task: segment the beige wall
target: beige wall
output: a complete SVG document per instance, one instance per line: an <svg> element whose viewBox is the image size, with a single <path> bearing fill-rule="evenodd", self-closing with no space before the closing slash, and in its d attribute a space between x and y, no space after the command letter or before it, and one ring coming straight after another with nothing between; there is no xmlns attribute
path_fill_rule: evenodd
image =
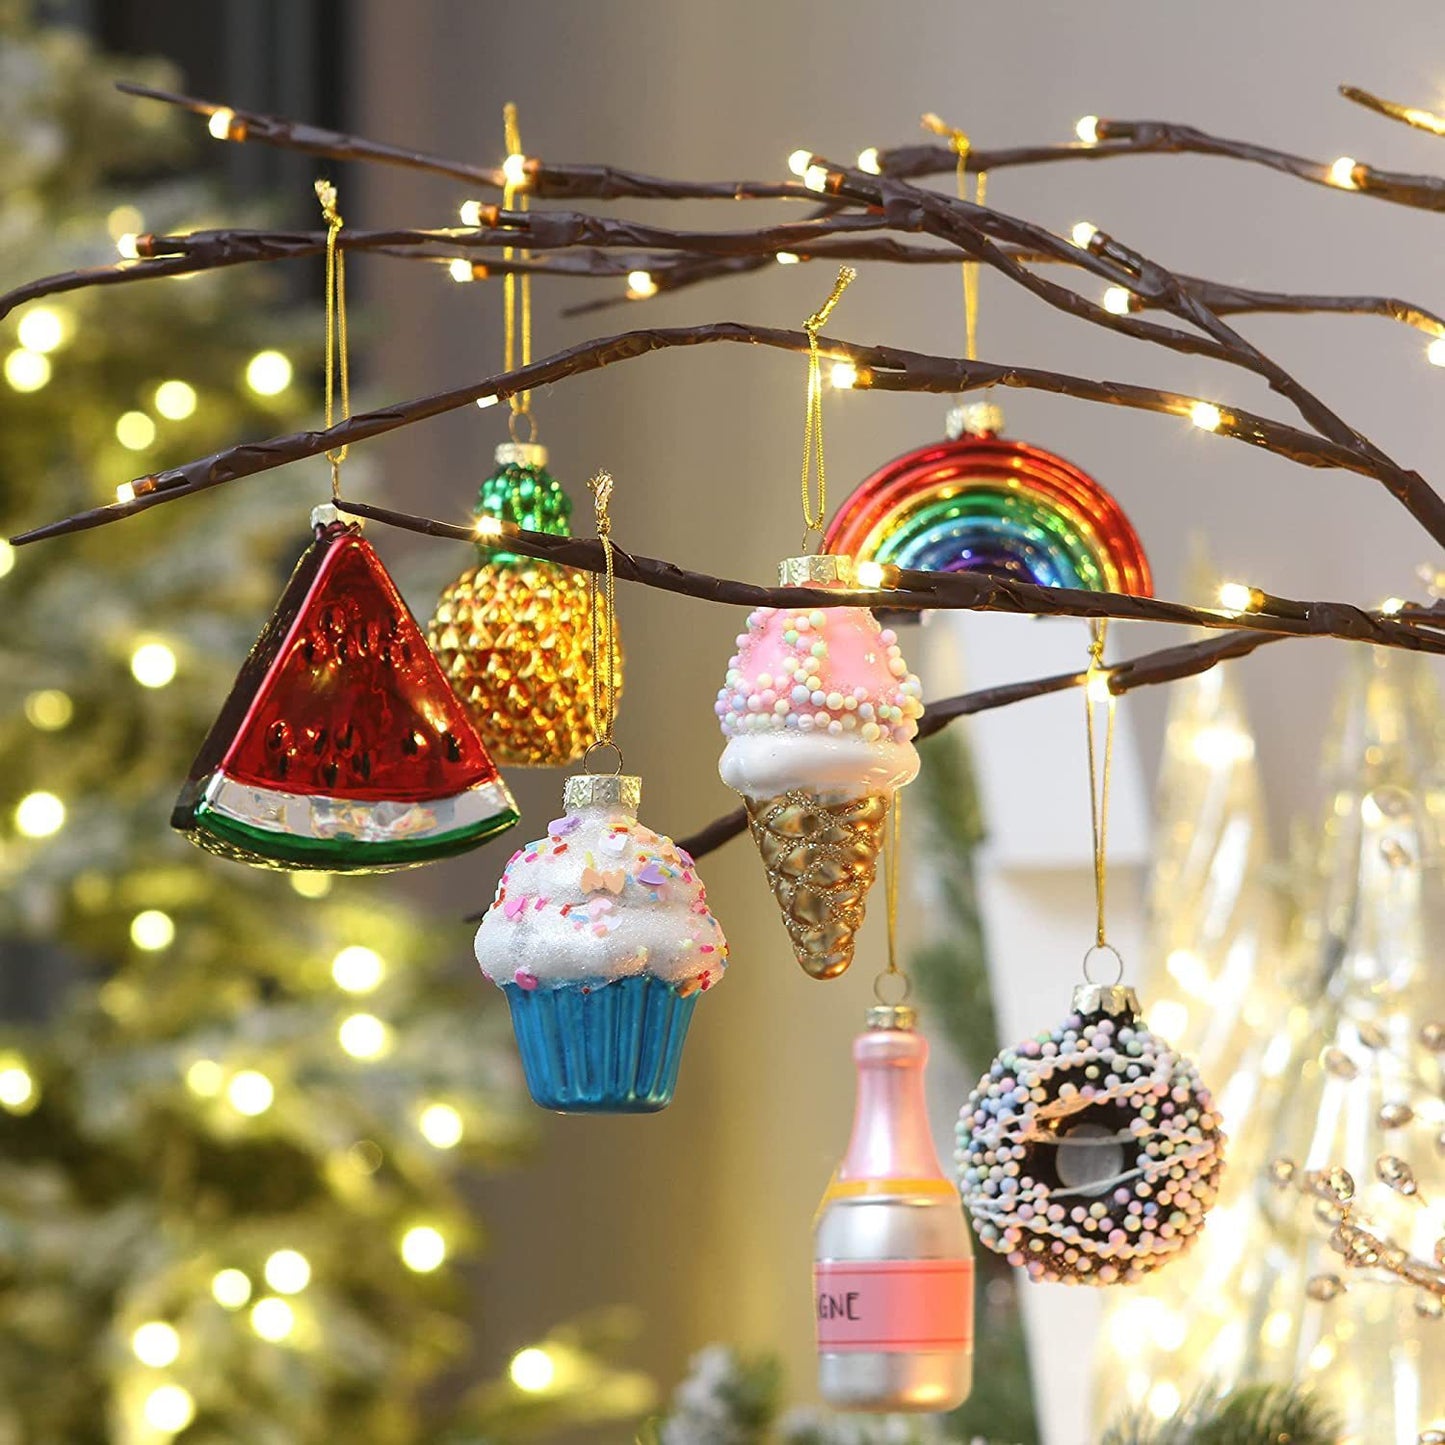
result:
<svg viewBox="0 0 1445 1445"><path fill-rule="evenodd" d="M1212 5L904 3L505 3L369 0L355 8L353 110L359 128L382 139L496 162L501 102L517 99L529 152L694 177L774 176L797 145L849 158L862 146L914 141L919 111L936 109L987 144L1067 138L1080 113L1173 118L1329 159L1344 152L1396 170L1425 170L1445 162L1441 143L1373 119L1332 94L1347 79L1418 103L1445 103L1445 29L1438 0L1362 7L1339 0L1222 0ZM639 1359L670 1379L693 1348L717 1336L785 1351L805 1391L810 1347L806 1278L810 1215L848 1123L847 1043L867 995L865 972L824 988L790 964L754 857L743 843L709 859L704 872L734 945L734 969L700 1008L676 1106L653 1120L549 1120L537 1168L482 1190L493 1250L481 1276L482 1323L490 1362L577 1308L624 1298L647 1308ZM761 579L794 543L803 363L785 355L714 348L659 356L561 386L535 400L554 469L580 499L588 470L606 464L620 481L614 513L623 545L719 573ZM1077 459L1117 493L1147 541L1164 595L1180 595L1188 534L1202 534L1222 570L1283 594L1371 601L1411 590L1413 566L1434 554L1381 489L1360 478L1305 471L1167 420L1018 393L1006 398L1010 429ZM1061 230L1084 216L1180 270L1256 285L1400 295L1439 305L1440 218L1301 185L1261 169L1196 158L1148 158L1000 173L990 201ZM679 835L731 804L716 776L711 696L740 618L702 604L629 592L622 604L630 666L622 741L645 781L647 821ZM1445 374L1424 364L1421 338L1375 319L1267 319L1246 329L1401 459L1430 472ZM456 288L434 272L376 260L358 267L374 326L364 373L377 396L417 395L498 369L499 305L495 287ZM986 276L980 343L986 357L1175 387L1287 416L1259 385L1191 358L1152 351L1063 318ZM1338 646L1302 642L1242 663L1277 824L1306 803ZM573 322L557 318L558 305L593 293L581 282L542 292L537 351L632 324L730 318L797 325L831 280L817 265L787 269ZM460 517L504 427L500 414L468 410L368 448L383 464L376 495L409 509ZM955 275L870 267L837 316L838 334L948 352L961 344ZM829 401L829 459L836 489L941 429L938 399L856 395ZM464 188L399 172L373 172L346 211L361 224L451 224ZM432 898L453 912L485 903L506 846L428 871ZM625 207L670 223L749 224L756 210L720 203L692 208ZM443 546L411 551L417 607L463 562ZM556 801L557 778L525 779L529 837ZM1156 738L1162 698L1132 701L1147 740Z"/></svg>

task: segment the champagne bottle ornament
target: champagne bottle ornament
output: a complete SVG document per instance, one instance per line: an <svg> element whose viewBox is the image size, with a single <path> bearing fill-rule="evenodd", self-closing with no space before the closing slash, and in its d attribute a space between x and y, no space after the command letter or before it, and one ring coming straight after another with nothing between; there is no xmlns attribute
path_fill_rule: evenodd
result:
<svg viewBox="0 0 1445 1445"><path fill-rule="evenodd" d="M816 555L784 559L780 567L779 585L817 589L819 604L756 608L738 642L714 708L727 743L718 767L724 782L744 797L751 831L800 966L817 979L835 978L850 966L895 792L918 774L919 760L913 741L922 712L921 685L904 662L896 637L867 608L826 606L828 590L853 590L858 583L849 557ZM830 299L804 324L811 342L803 469L803 509L808 534L822 529L826 499L821 437L821 384L817 333L855 273L844 267ZM819 497L815 508L810 495L810 456L817 447Z"/></svg>
<svg viewBox="0 0 1445 1445"><path fill-rule="evenodd" d="M208 850L262 867L367 873L405 867L466 850L517 821L516 804L422 637L419 627L357 523L344 522L335 506L345 448L330 453L333 502L312 512L314 535L199 753L173 812L172 824ZM326 421L333 424L334 350L339 351L342 415L349 415L343 256L335 244L342 225L330 183L316 184L328 226Z"/></svg>
<svg viewBox="0 0 1445 1445"><path fill-rule="evenodd" d="M591 682L594 660L588 617L589 586L585 572L508 552L499 537L511 526L568 537L571 500L548 470L546 449L539 445L529 391L509 397L511 441L497 447L494 472L482 482L474 511L480 561L443 591L429 625L429 641L456 692L494 756L504 766L566 766L580 759L596 731L591 709ZM530 274L508 272L504 278L504 364L507 371L531 361ZM514 104L503 112L509 156L522 156ZM503 207L526 209L526 178L514 182L509 173Z"/></svg>
<svg viewBox="0 0 1445 1445"><path fill-rule="evenodd" d="M1134 989L1122 985L1123 963L1106 938L1104 919L1106 829L1114 699L1102 661L1103 627L1097 624L1085 690L1098 916L1096 939L1085 958L1085 983L1075 990L1071 1011L1061 1024L1000 1053L958 1116L956 1160L961 1191L981 1243L1026 1270L1031 1280L1096 1285L1133 1282L1177 1256L1195 1238L1217 1194L1225 1143L1218 1115L1194 1065L1144 1026ZM1094 695L1108 697L1102 789L1095 765ZM1094 982L1091 970L1101 956L1114 960L1119 974L1111 985Z"/></svg>
<svg viewBox="0 0 1445 1445"><path fill-rule="evenodd" d="M843 1411L938 1412L957 1408L971 1392L973 1367L973 1251L956 1188L943 1173L930 1131L923 1081L929 1045L916 1028L916 1012L901 1002L870 1008L865 1032L855 1039L852 1052L857 1074L855 1115L847 1151L824 1194L814 1224L814 1285L820 1393L826 1404ZM896 824L889 852L889 966L874 988L881 1000L886 983L904 982L894 959L894 912L897 842Z"/></svg>
<svg viewBox="0 0 1445 1445"><path fill-rule="evenodd" d="M824 538L824 549L868 562L919 570L976 572L1039 585L1152 596L1150 567L1136 531L1114 497L1079 467L1045 449L1002 438L1003 416L999 406L988 400L954 405L947 416L947 440L929 443L892 460L858 485L835 516ZM965 353L971 362L977 355L979 263L963 262ZM969 138L932 115L923 117L926 127L951 138L958 157L958 195L966 200ZM988 175L978 172L975 203L983 206Z"/></svg>
<svg viewBox="0 0 1445 1445"><path fill-rule="evenodd" d="M618 753L618 775L584 773L565 782L563 815L550 824L546 836L513 854L475 937L475 952L483 973L505 992L530 1092L536 1104L561 1112L654 1113L673 1097L685 1039L698 998L721 978L728 958L722 929L707 907L706 893L690 855L637 820L642 780L621 773L622 756L612 739L611 666L614 627L612 554L606 508L612 480L603 473L593 483L607 568L605 593L593 588L593 633L600 664L595 677L598 738L588 752L610 748Z"/></svg>

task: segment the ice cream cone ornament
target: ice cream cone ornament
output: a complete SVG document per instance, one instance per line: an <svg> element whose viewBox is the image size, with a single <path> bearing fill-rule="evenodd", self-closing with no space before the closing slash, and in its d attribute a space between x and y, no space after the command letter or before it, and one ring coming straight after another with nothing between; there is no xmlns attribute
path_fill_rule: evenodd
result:
<svg viewBox="0 0 1445 1445"><path fill-rule="evenodd" d="M606 564L602 586L592 577L593 709L598 734L582 759L586 773L566 779L563 815L549 824L547 835L512 856L476 935L475 952L483 972L506 994L530 1092L536 1104L562 1112L652 1113L668 1105L675 1087L685 1038L698 998L723 976L728 949L690 855L637 820L642 779L624 774L622 754L612 736L616 684L613 557L608 509L613 480L603 472L590 482ZM592 758L608 749L617 754L615 773L592 772Z"/></svg>
<svg viewBox="0 0 1445 1445"><path fill-rule="evenodd" d="M868 607L827 605L828 591L852 591L857 584L851 558L824 554L785 558L779 569L780 586L816 590L818 602L755 609L738 641L714 709L727 742L719 765L723 781L744 797L751 830L799 964L819 979L835 978L849 967L876 870L894 793L918 774L919 760L913 741L923 709L919 679L909 671L893 632L882 628ZM821 389L817 332L853 274L845 267L829 301L806 322L810 355L802 485L805 539L822 529L826 508L821 421ZM812 498L811 458L817 456L818 493Z"/></svg>
<svg viewBox="0 0 1445 1445"><path fill-rule="evenodd" d="M1196 1067L1145 1026L1134 990L1125 985L1122 959L1107 939L1105 924L1106 834L1114 698L1103 662L1103 625L1095 625L1086 689L1097 914L1096 937L1084 958L1084 983L1074 990L1071 1012L1060 1025L1000 1052L958 1116L956 1159L960 1189L981 1243L1026 1270L1032 1280L1097 1285L1133 1282L1182 1252L1197 1234L1217 1194L1224 1149L1220 1120ZM1094 710L1107 706L1102 769L1096 766ZM1116 970L1112 983L1099 983L1093 971L1110 961Z"/></svg>

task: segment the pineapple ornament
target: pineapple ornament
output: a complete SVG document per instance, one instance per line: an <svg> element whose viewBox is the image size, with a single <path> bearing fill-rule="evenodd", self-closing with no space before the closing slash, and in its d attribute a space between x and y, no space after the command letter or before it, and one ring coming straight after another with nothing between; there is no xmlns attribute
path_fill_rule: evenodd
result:
<svg viewBox="0 0 1445 1445"><path fill-rule="evenodd" d="M566 766L579 760L596 733L592 704L593 654L586 572L506 552L498 537L506 525L568 537L571 500L547 468L546 448L530 441L504 443L496 449L496 470L481 483L475 510L481 560L443 591L429 626L429 642L458 698L500 765Z"/></svg>
<svg viewBox="0 0 1445 1445"><path fill-rule="evenodd" d="M571 501L547 468L547 452L539 444L529 391L510 397L509 442L497 447L495 470L481 485L474 513L481 561L443 591L431 621L428 639L456 693L498 763L515 766L568 766L581 758L598 731L592 703L594 662L587 573L508 552L494 542L508 526L568 537ZM504 278L504 365L508 372L531 362L531 274L508 272ZM504 131L509 161L503 209L527 210L529 181L525 172L515 104L504 106ZM614 691L620 691L620 657L614 627ZM524 422L528 439L517 437Z"/></svg>

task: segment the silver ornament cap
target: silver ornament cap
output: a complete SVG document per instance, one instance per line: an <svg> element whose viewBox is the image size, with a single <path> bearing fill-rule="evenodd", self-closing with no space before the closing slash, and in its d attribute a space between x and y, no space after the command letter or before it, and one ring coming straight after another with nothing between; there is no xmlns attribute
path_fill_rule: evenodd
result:
<svg viewBox="0 0 1445 1445"><path fill-rule="evenodd" d="M951 408L946 419L946 434L950 440L958 440L965 436L980 437L995 436L1002 432L1004 424L1003 411L997 404L987 401L976 401L957 404Z"/></svg>
<svg viewBox="0 0 1445 1445"><path fill-rule="evenodd" d="M857 586L856 572L853 558L844 555L815 554L783 558L779 564L778 577L780 586L834 586L852 589Z"/></svg>
<svg viewBox="0 0 1445 1445"><path fill-rule="evenodd" d="M1116 984L1110 985L1086 983L1076 986L1073 993L1072 1010L1082 1015L1104 1014L1111 1017L1138 1016L1141 1011L1137 994L1132 987Z"/></svg>
<svg viewBox="0 0 1445 1445"><path fill-rule="evenodd" d="M642 782L640 776L619 774L581 774L566 778L564 786L564 809L570 813L581 809L595 807L621 807L635 814L640 806Z"/></svg>
<svg viewBox="0 0 1445 1445"><path fill-rule="evenodd" d="M498 445L495 452L495 464L500 467L516 466L539 470L546 468L548 456L545 446L537 443L508 441Z"/></svg>

